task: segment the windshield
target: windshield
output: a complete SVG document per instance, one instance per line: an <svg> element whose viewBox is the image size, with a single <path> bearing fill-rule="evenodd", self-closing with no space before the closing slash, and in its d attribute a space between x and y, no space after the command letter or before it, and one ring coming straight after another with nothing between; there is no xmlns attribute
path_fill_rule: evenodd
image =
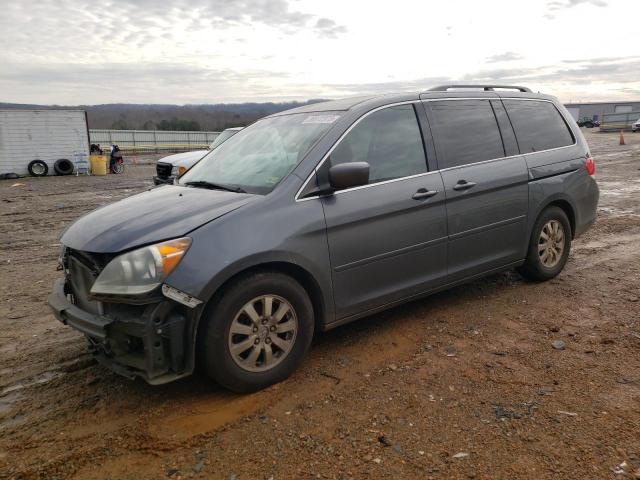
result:
<svg viewBox="0 0 640 480"><path fill-rule="evenodd" d="M217 148L211 151L179 179L179 184L206 187L205 183L241 190L251 193L264 194L268 193L298 164L315 141L340 117L336 112L316 112L285 115L263 119L240 131Z"/></svg>
<svg viewBox="0 0 640 480"><path fill-rule="evenodd" d="M225 130L220 133L210 145L208 150L212 150L214 149L238 132L240 130Z"/></svg>

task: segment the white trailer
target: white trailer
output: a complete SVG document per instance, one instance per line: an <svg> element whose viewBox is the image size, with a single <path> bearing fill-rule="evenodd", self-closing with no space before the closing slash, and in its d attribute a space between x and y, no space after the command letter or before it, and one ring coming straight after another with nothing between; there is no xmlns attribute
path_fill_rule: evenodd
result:
<svg viewBox="0 0 640 480"><path fill-rule="evenodd" d="M0 109L0 174L13 173L20 175L28 175L28 165L34 160L40 160L46 163L48 167L48 175L55 175L54 164L58 159L67 159L73 162L77 154L89 156L89 139L86 114L84 110L58 109L42 109L38 110L16 109Z"/></svg>

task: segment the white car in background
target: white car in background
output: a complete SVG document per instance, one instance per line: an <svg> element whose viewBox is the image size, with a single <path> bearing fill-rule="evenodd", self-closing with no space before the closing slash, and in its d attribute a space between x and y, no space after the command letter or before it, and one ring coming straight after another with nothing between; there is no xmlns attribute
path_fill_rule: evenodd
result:
<svg viewBox="0 0 640 480"><path fill-rule="evenodd" d="M220 145L225 141L234 135L244 127L233 127L226 129L219 134L211 144L208 150L199 150L175 154L164 157L158 160L156 166L156 171L157 175L153 177L155 185L172 184L175 178L181 175L185 172L206 154Z"/></svg>
<svg viewBox="0 0 640 480"><path fill-rule="evenodd" d="M640 131L640 118L632 124L632 132L635 132Z"/></svg>

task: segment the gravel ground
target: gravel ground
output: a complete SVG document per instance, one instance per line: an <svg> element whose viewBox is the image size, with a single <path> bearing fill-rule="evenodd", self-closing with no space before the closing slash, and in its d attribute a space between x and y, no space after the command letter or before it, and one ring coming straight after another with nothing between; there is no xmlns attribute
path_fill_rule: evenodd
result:
<svg viewBox="0 0 640 480"><path fill-rule="evenodd" d="M54 278L61 230L72 220L94 208L151 187L152 166L138 161L121 176L28 178L0 183L0 478L146 479L167 478L261 479L314 478L442 478L511 479L640 478L640 168L640 135L627 134L627 146L618 146L617 134L586 133L596 161L601 200L597 224L574 243L567 269L557 278L547 283L526 283L514 272L495 275L318 335L305 364L287 381L252 395L231 395L198 375L160 388L124 379L95 364L85 352L83 336L53 319L45 302Z"/></svg>

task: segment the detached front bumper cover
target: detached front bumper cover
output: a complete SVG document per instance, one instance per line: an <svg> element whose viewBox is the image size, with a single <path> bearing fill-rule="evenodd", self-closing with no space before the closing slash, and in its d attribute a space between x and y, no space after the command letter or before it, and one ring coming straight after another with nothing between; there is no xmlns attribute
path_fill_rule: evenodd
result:
<svg viewBox="0 0 640 480"><path fill-rule="evenodd" d="M63 323L85 334L89 341L91 351L100 363L121 375L131 378L139 377L151 384L163 384L188 375L193 372L194 360L193 344L195 321L200 312L200 308L189 308L168 299L145 305L134 305L105 303L104 316L85 311L72 303L68 297L64 279L55 281L52 293L48 297L48 303L57 319Z"/></svg>

